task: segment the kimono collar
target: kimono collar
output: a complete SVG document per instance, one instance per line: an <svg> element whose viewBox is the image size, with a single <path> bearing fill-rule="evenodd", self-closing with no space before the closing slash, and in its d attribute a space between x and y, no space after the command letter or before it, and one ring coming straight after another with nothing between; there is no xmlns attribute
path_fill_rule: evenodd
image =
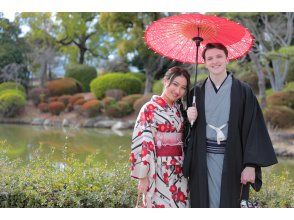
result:
<svg viewBox="0 0 294 220"><path fill-rule="evenodd" d="M168 108L169 106L165 100L160 96L156 95L153 95L152 97L152 101L156 103L163 108ZM171 106L172 107L175 105Z"/></svg>

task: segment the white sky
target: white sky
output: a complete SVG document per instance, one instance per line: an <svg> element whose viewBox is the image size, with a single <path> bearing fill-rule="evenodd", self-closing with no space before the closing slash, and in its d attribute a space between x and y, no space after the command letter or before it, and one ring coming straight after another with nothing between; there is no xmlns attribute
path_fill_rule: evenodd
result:
<svg viewBox="0 0 294 220"><path fill-rule="evenodd" d="M213 0L81 0L83 1L75 0L0 0L0 4L1 6L0 11L5 12L6 16L13 17L13 12L17 11L36 12L53 11L51 12L66 11L77 11L116 12L124 12L133 11L137 12L141 11L148 12L205 12L245 12L249 11L262 12L267 12L272 11L277 12L294 11L294 0Z"/></svg>

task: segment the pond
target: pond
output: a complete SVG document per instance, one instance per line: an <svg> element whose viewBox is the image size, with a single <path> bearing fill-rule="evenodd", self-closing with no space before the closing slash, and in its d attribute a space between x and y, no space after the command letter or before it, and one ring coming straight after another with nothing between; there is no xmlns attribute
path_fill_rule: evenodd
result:
<svg viewBox="0 0 294 220"><path fill-rule="evenodd" d="M95 159L110 164L117 162L121 162L128 161L130 151L131 137L132 131L130 130L115 132L109 129L61 128L31 126L29 125L12 125L0 124L0 140L6 140L7 145L11 146L8 153L9 157L14 158L20 158L24 163L28 163L34 156L34 151L39 150L43 155L53 151L53 158L54 162L62 162L64 157L64 156L72 154L76 159L83 161L88 155L95 155ZM269 168L268 170L278 173L285 171L289 171L289 177L294 180L294 159L278 158L279 164Z"/></svg>

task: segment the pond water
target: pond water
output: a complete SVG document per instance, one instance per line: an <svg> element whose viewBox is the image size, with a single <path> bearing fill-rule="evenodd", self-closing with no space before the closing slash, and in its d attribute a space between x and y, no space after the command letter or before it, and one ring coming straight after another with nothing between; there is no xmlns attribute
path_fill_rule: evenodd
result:
<svg viewBox="0 0 294 220"><path fill-rule="evenodd" d="M62 162L64 155L72 154L77 159L83 161L88 155L95 155L95 159L110 164L117 162L121 162L128 161L130 151L131 137L132 131L130 130L115 132L109 129L95 129L91 128L87 129L83 128L58 128L46 127L48 128L26 125L12 125L0 124L0 140L5 140L7 144L11 146L8 153L10 158L20 158L24 163L28 163L34 156L34 151L40 149L41 154L46 154L54 151L53 158L54 162ZM272 172L279 173L285 170L289 172L289 177L294 180L294 159L278 158L279 164L269 168Z"/></svg>

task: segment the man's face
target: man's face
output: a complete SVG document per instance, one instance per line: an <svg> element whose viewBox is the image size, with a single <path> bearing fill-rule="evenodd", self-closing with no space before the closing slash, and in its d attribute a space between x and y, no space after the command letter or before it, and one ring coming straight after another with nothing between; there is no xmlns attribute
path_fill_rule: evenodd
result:
<svg viewBox="0 0 294 220"><path fill-rule="evenodd" d="M211 74L216 75L226 74L226 66L228 62L227 58L224 51L216 48L212 48L214 49L208 49L205 54L205 66Z"/></svg>

